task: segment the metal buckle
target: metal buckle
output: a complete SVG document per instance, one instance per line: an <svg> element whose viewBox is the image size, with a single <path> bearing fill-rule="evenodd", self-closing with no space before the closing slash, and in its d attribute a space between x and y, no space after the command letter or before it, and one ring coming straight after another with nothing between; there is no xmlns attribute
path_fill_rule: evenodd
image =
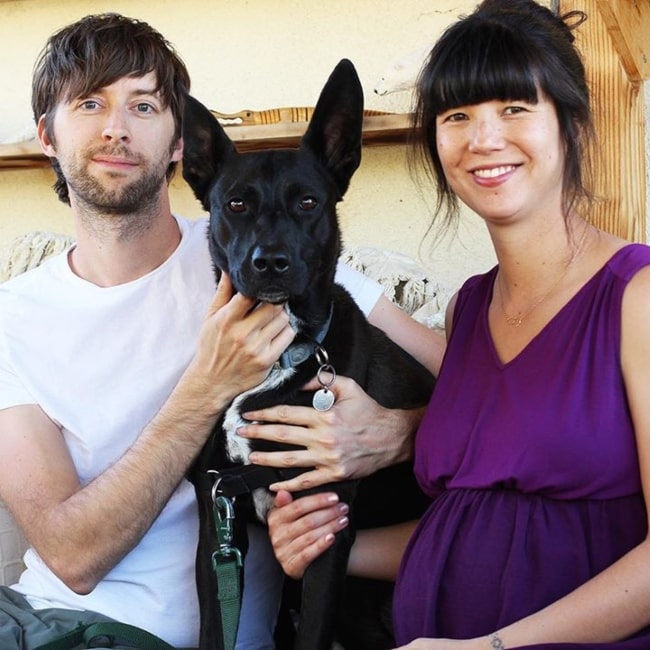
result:
<svg viewBox="0 0 650 650"><path fill-rule="evenodd" d="M242 567L242 558L239 549L232 546L234 535L234 523L235 517L234 500L218 493L218 488L222 478L218 476L219 472L215 470L208 470L208 473L215 474L218 478L216 479L211 492L212 496L214 521L219 547L212 555L212 564L215 569L220 560L224 560L230 556L234 556L238 567Z"/></svg>

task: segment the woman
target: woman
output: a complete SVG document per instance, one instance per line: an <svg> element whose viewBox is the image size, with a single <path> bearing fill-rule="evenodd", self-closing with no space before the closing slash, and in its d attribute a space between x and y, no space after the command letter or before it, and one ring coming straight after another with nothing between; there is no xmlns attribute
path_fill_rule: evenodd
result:
<svg viewBox="0 0 650 650"><path fill-rule="evenodd" d="M517 647L650 648L650 554L646 505L650 481L650 346L646 323L650 320L650 248L629 243L596 229L585 220L590 205L585 162L592 126L585 72L570 31L585 18L576 12L561 18L531 0L486 0L473 13L447 29L433 49L418 82L417 123L439 198L439 212L453 220L459 199L486 222L499 266L466 282L450 304L447 321L448 345L434 394L418 431L414 450L417 478L434 501L407 544L396 585L393 614L397 644L410 649L502 650ZM292 500L287 492L279 492L270 522L277 557L295 577L345 523L341 504L326 503L324 496ZM367 547L381 537L361 538L354 551L352 569L359 569L358 560L373 563Z"/></svg>

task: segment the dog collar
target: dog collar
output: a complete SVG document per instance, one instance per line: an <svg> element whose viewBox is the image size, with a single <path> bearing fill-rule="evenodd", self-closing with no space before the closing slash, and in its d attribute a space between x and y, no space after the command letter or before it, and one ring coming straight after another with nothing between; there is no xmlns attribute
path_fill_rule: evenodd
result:
<svg viewBox="0 0 650 650"><path fill-rule="evenodd" d="M333 305L330 305L329 315L322 327L316 334L312 341L295 343L291 344L281 355L278 361L280 367L284 369L293 368L299 365L314 355L316 346L322 343L328 332L331 324L333 309Z"/></svg>

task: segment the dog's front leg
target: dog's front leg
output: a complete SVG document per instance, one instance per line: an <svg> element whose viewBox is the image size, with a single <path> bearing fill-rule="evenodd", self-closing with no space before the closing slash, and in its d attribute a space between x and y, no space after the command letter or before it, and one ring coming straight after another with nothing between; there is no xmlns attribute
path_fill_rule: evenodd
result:
<svg viewBox="0 0 650 650"><path fill-rule="evenodd" d="M338 534L332 547L313 562L307 569L303 578L300 614L295 646L294 650L330 650L335 639L338 608L342 600L350 551L355 535L350 526Z"/></svg>

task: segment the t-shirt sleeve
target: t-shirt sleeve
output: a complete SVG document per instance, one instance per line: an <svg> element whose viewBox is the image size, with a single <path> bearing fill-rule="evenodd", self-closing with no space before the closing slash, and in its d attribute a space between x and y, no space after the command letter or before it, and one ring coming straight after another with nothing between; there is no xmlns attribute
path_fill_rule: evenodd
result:
<svg viewBox="0 0 650 650"><path fill-rule="evenodd" d="M34 403L34 399L26 389L15 374L6 368L4 363L0 361L0 410L15 406Z"/></svg>
<svg viewBox="0 0 650 650"><path fill-rule="evenodd" d="M20 382L16 375L7 370L1 362L0 365L0 410L15 406L35 403L33 398Z"/></svg>
<svg viewBox="0 0 650 650"><path fill-rule="evenodd" d="M343 263L339 262L336 269L335 281L347 290L365 315L367 317L373 309L383 292L382 286L377 282L360 272Z"/></svg>
<svg viewBox="0 0 650 650"><path fill-rule="evenodd" d="M0 317L0 410L15 406L34 403L34 399L24 384L16 373L12 363L2 319Z"/></svg>

